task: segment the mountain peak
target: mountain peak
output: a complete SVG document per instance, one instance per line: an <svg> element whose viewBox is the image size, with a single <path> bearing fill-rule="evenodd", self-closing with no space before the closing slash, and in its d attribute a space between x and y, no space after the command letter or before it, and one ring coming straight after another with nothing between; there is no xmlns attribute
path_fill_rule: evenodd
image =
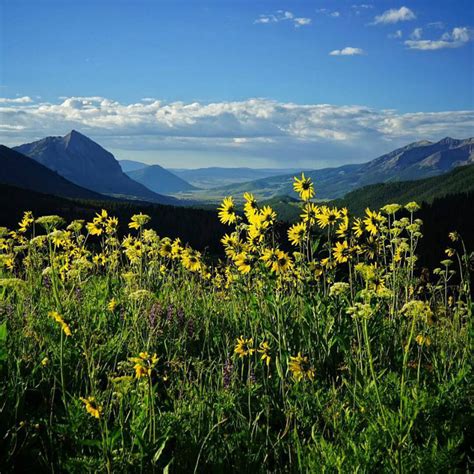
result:
<svg viewBox="0 0 474 474"><path fill-rule="evenodd" d="M455 139L451 137L447 136L439 141L438 143L444 145L450 145L455 144L460 140Z"/></svg>
<svg viewBox="0 0 474 474"><path fill-rule="evenodd" d="M63 139L64 140L66 144L68 144L73 141L80 140L90 140L88 137L82 134L76 130L72 129L69 133L64 136Z"/></svg>

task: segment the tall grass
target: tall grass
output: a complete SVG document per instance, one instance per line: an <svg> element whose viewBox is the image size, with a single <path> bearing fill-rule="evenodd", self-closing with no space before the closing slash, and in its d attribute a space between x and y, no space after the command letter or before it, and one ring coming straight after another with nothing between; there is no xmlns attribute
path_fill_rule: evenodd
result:
<svg viewBox="0 0 474 474"><path fill-rule="evenodd" d="M115 231L117 224L105 211L85 227L83 221L66 224L55 215L36 219L27 212L17 231L3 230L0 240L0 282L1 458L2 471L65 472L463 472L469 469L469 430L472 424L472 310L468 254L460 237L453 232L447 258L430 276L416 266L416 245L421 236L421 223L416 221L416 206L384 208L384 213L367 212L366 220L352 221L344 210L318 208L314 218L302 217L303 230L290 235L296 251L290 254L278 249L278 236L272 231L275 215L265 225L258 216L270 215L248 197L244 218L226 204L221 210L236 230L224 239L228 261L210 268L201 254L147 230L147 216L136 215L130 224L132 236L119 240ZM302 195L304 215L312 196Z"/></svg>

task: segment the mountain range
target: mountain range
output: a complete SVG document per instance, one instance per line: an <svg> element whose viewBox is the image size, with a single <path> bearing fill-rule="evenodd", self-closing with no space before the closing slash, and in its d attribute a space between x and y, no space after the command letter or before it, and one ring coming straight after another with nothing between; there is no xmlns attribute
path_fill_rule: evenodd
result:
<svg viewBox="0 0 474 474"><path fill-rule="evenodd" d="M456 167L448 173L428 178L416 180L381 183L365 186L347 193L343 198L334 202L338 206L347 206L354 214L362 214L367 207L374 209L378 209L388 203L398 203L404 205L411 201L430 203L435 199L439 199L449 195L453 195L459 193L465 193L474 192L474 164Z"/></svg>
<svg viewBox="0 0 474 474"><path fill-rule="evenodd" d="M317 199L333 199L343 197L347 192L366 185L384 182L419 179L439 175L449 171L458 166L474 163L474 138L459 140L448 137L435 143L428 141L415 142L386 154L366 163L358 164L351 164L338 167L308 171L304 174L311 178L315 184ZM240 196L245 192L253 192L257 197L267 199L280 195L295 196L292 186L294 174L288 174L256 180L240 184L236 184L218 187L206 191L206 199L218 199L224 195ZM194 198L199 198L195 192Z"/></svg>
<svg viewBox="0 0 474 474"><path fill-rule="evenodd" d="M123 172L118 162L113 155L98 144L79 132L74 130L62 137L47 137L37 141L12 148L16 151L33 159L39 163L56 172L64 178L77 185L99 193L127 199L137 199L166 204L173 204L177 202L175 199L156 193L132 179Z"/></svg>

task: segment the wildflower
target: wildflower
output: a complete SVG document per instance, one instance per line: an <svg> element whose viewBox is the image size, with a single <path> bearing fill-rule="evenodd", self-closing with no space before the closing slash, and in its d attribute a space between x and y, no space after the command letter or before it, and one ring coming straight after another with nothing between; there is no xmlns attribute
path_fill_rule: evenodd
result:
<svg viewBox="0 0 474 474"><path fill-rule="evenodd" d="M34 219L33 215L31 211L26 211L28 212L25 212L22 219L19 223L19 232L23 233L27 231L27 230L34 221Z"/></svg>
<svg viewBox="0 0 474 474"><path fill-rule="evenodd" d="M148 352L140 352L138 357L133 357L129 360L134 363L135 377L139 379L146 376L150 376L159 359L155 353L151 357Z"/></svg>
<svg viewBox="0 0 474 474"><path fill-rule="evenodd" d="M169 257L172 256L173 250L173 245L171 239L170 239L166 237L161 240L160 244L160 248L159 252L161 256L165 257Z"/></svg>
<svg viewBox="0 0 474 474"><path fill-rule="evenodd" d="M134 214L131 218L131 222L127 226L131 229L140 229L150 221L150 216L140 213L135 215Z"/></svg>
<svg viewBox="0 0 474 474"><path fill-rule="evenodd" d="M336 234L340 237L345 237L348 230L349 224L349 219L348 212L347 208L342 208L340 212L342 220L338 227Z"/></svg>
<svg viewBox="0 0 474 474"><path fill-rule="evenodd" d="M249 273L251 269L251 261L252 261L251 257L248 253L244 251L236 255L234 261L239 271L243 274Z"/></svg>
<svg viewBox="0 0 474 474"><path fill-rule="evenodd" d="M292 262L291 259L287 253L283 251L279 250L277 252L277 258L275 262L273 263L272 267L272 271L273 271L278 274L284 273L289 270L292 266Z"/></svg>
<svg viewBox="0 0 474 474"><path fill-rule="evenodd" d="M100 225L95 222L90 222L86 224L86 227L89 233L89 234L98 236L102 234L103 233L103 229Z"/></svg>
<svg viewBox="0 0 474 474"><path fill-rule="evenodd" d="M234 352L239 355L240 358L251 355L256 351L253 347L253 338L246 339L241 336L239 337L241 338L237 338L237 343L234 349Z"/></svg>
<svg viewBox="0 0 474 474"><path fill-rule="evenodd" d="M300 216L305 223L309 223L309 225L314 225L316 222L317 216L319 212L319 208L315 204L311 202L308 202L304 204L303 212Z"/></svg>
<svg viewBox="0 0 474 474"><path fill-rule="evenodd" d="M356 237L359 238L361 237L364 231L363 227L363 223L362 219L358 218L357 217L354 221L352 229Z"/></svg>
<svg viewBox="0 0 474 474"><path fill-rule="evenodd" d="M46 231L50 231L59 227L65 223L64 219L59 216L55 215L51 215L47 216L43 216L36 219L36 223L42 226Z"/></svg>
<svg viewBox="0 0 474 474"><path fill-rule="evenodd" d="M456 232L450 232L448 235L449 239L453 242L457 242L455 241L459 240L459 234Z"/></svg>
<svg viewBox="0 0 474 474"><path fill-rule="evenodd" d="M218 209L219 211L218 215L220 220L223 224L230 224L235 223L237 219L237 215L236 215L234 202L232 196L228 197L225 197L221 205Z"/></svg>
<svg viewBox="0 0 474 474"><path fill-rule="evenodd" d="M264 206L260 211L260 213L262 225L266 226L273 225L275 221L277 216L274 210L269 206Z"/></svg>
<svg viewBox="0 0 474 474"><path fill-rule="evenodd" d="M62 317L59 313L55 311L52 311L47 314L51 317L57 322L58 322L66 336L71 336L72 334L70 328L67 323L66 324Z"/></svg>
<svg viewBox="0 0 474 474"><path fill-rule="evenodd" d="M315 194L313 185L311 179L305 177L303 172L300 179L295 177L293 185L294 190L298 193L303 201L309 201Z"/></svg>
<svg viewBox="0 0 474 474"><path fill-rule="evenodd" d="M108 235L114 234L116 231L118 227L119 222L117 217L109 217L106 222L105 225L105 230Z"/></svg>
<svg viewBox="0 0 474 474"><path fill-rule="evenodd" d="M108 302L107 307L107 309L111 312L112 312L116 309L117 305L117 300L116 302L115 298L113 298Z"/></svg>
<svg viewBox="0 0 474 474"><path fill-rule="evenodd" d="M260 343L259 347L258 352L262 354L261 359L268 367L271 361L270 351L270 347L268 343L268 342L265 341L261 343Z"/></svg>
<svg viewBox="0 0 474 474"><path fill-rule="evenodd" d="M99 419L102 411L102 409L96 402L94 397L90 397L86 398L80 397L80 399L84 404L87 412L93 417Z"/></svg>
<svg viewBox="0 0 474 474"><path fill-rule="evenodd" d="M369 305L370 304L357 302L354 306L348 308L346 312L347 314L351 315L353 319L369 319L372 317L373 313L371 306Z"/></svg>
<svg viewBox="0 0 474 474"><path fill-rule="evenodd" d="M350 286L348 283L344 282L336 282L330 287L329 291L329 295L332 296L338 296L345 293L349 290Z"/></svg>
<svg viewBox="0 0 474 474"><path fill-rule="evenodd" d="M336 242L336 244L334 248L333 249L333 255L337 263L344 263L348 261L350 256L350 249L347 241L344 240L341 244L341 242Z"/></svg>
<svg viewBox="0 0 474 474"><path fill-rule="evenodd" d="M420 208L420 207L417 203L413 201L414 202L409 202L409 203L405 205L405 209L409 211L411 213L418 211Z"/></svg>
<svg viewBox="0 0 474 474"><path fill-rule="evenodd" d="M318 223L321 228L325 228L325 227L334 225L340 217L340 211L336 208L331 209L326 206L322 206L319 210L319 214L317 216Z"/></svg>
<svg viewBox="0 0 474 474"><path fill-rule="evenodd" d="M290 356L289 368L292 374L296 381L300 381L305 379L312 380L314 379L315 372L313 368L309 364L307 356L303 356L299 351L297 356Z"/></svg>
<svg viewBox="0 0 474 474"><path fill-rule="evenodd" d="M425 345L427 346L431 345L431 340L429 336L423 336L422 334L418 334L415 339L418 345L421 346Z"/></svg>
<svg viewBox="0 0 474 474"><path fill-rule="evenodd" d="M245 202L244 207L244 212L245 212L247 216L251 216L255 214L258 210L258 205L256 200L253 195L253 194L246 192L244 195Z"/></svg>
<svg viewBox="0 0 474 474"><path fill-rule="evenodd" d="M84 220L73 220L66 228L67 230L72 231L78 233L81 231L84 225Z"/></svg>
<svg viewBox="0 0 474 474"><path fill-rule="evenodd" d="M445 251L445 254L449 257L453 257L455 253L455 249L451 248L447 248Z"/></svg>
<svg viewBox="0 0 474 474"><path fill-rule="evenodd" d="M49 359L48 357L44 357L41 361L41 365L44 367L48 365L49 363Z"/></svg>
<svg viewBox="0 0 474 474"><path fill-rule="evenodd" d="M288 231L288 238L291 243L291 244L296 246L301 244L303 241L306 235L306 226L304 223L300 222L300 223L293 224Z"/></svg>
<svg viewBox="0 0 474 474"><path fill-rule="evenodd" d="M428 303L423 301L417 300L412 300L404 304L401 310L401 313L409 317L414 318L419 318L429 323L431 321L433 314L431 309Z"/></svg>
<svg viewBox="0 0 474 474"><path fill-rule="evenodd" d="M373 236L377 235L379 232L379 225L383 220L383 218L381 214L375 211L371 211L368 207L365 212L366 212L366 217L363 221L366 227L366 230Z"/></svg>
<svg viewBox="0 0 474 474"><path fill-rule="evenodd" d="M381 211L388 215L393 215L401 209L401 205L394 203L392 204L388 204L381 208Z"/></svg>
<svg viewBox="0 0 474 474"><path fill-rule="evenodd" d="M192 272L196 272L202 269L202 264L200 258L201 255L200 252L190 249L185 249L182 254L182 260L183 266L187 269Z"/></svg>

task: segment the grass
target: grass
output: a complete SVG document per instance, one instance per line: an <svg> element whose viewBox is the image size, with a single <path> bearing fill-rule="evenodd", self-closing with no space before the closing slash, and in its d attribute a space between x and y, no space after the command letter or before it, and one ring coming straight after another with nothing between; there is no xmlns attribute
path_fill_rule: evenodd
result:
<svg viewBox="0 0 474 474"><path fill-rule="evenodd" d="M472 309L468 254L461 237L454 233L448 258L429 277L416 267L416 247L421 235L421 224L416 218L416 205L408 205L408 217L399 217L395 206L354 221L342 210L318 206L314 221L303 219L304 229L291 254L279 249L273 229L276 218L268 209L257 209L249 197L242 220L229 206L220 212L235 228L224 240L227 261L211 267L200 253L147 229L147 215L135 215L130 223L131 236L119 241L116 235L117 223L104 211L86 225L78 220L68 225L55 215L36 219L27 213L13 234L3 229L0 239L0 388L2 403L0 418L2 471L70 472L463 472L472 469L469 432L472 421ZM314 240L318 224L327 238Z"/></svg>

